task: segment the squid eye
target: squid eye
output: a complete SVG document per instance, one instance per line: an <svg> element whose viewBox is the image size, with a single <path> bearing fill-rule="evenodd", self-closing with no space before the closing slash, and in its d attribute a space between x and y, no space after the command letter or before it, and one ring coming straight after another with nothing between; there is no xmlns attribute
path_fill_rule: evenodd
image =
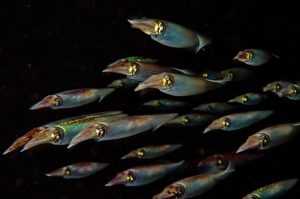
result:
<svg viewBox="0 0 300 199"><path fill-rule="evenodd" d="M100 138L104 137L105 133L105 129L102 127L98 127L96 130L96 137L99 138Z"/></svg>
<svg viewBox="0 0 300 199"><path fill-rule="evenodd" d="M223 160L225 159L219 158L216 160L216 166L219 168L217 169L224 170L227 168L228 162L226 161Z"/></svg>
<svg viewBox="0 0 300 199"><path fill-rule="evenodd" d="M248 96L243 96L242 98L242 102L245 103L249 101L249 100Z"/></svg>
<svg viewBox="0 0 300 199"><path fill-rule="evenodd" d="M230 79L233 79L234 75L235 74L231 71L227 73L227 77Z"/></svg>
<svg viewBox="0 0 300 199"><path fill-rule="evenodd" d="M134 182L135 178L133 174L134 173L128 173L127 178L126 176L127 183L131 183Z"/></svg>
<svg viewBox="0 0 300 199"><path fill-rule="evenodd" d="M225 118L222 123L224 128L228 128L231 124L231 119L229 118Z"/></svg>
<svg viewBox="0 0 300 199"><path fill-rule="evenodd" d="M63 172L64 177L66 177L70 175L71 173L71 169L67 167L67 168L64 169L64 174Z"/></svg>
<svg viewBox="0 0 300 199"><path fill-rule="evenodd" d="M267 135L262 135L262 137L260 139L261 147L266 147L270 142L270 137Z"/></svg>
<svg viewBox="0 0 300 199"><path fill-rule="evenodd" d="M142 149L138 151L137 154L138 158L142 158L145 154L145 151Z"/></svg>
<svg viewBox="0 0 300 199"><path fill-rule="evenodd" d="M52 104L54 106L60 106L61 105L63 101L60 97L57 96L53 99Z"/></svg>
<svg viewBox="0 0 300 199"><path fill-rule="evenodd" d="M177 187L176 192L176 196L179 197L184 194L185 190L185 188L181 185Z"/></svg>
<svg viewBox="0 0 300 199"><path fill-rule="evenodd" d="M204 73L203 72L202 77L207 78L208 77L208 73Z"/></svg>
<svg viewBox="0 0 300 199"><path fill-rule="evenodd" d="M275 92L279 92L277 91L281 90L282 86L281 85L277 83L276 85L275 83L274 90Z"/></svg>
<svg viewBox="0 0 300 199"><path fill-rule="evenodd" d="M295 96L299 93L299 88L297 86L293 85L292 84L292 88L289 93L290 95Z"/></svg>
<svg viewBox="0 0 300 199"><path fill-rule="evenodd" d="M162 84L163 88L168 88L172 86L173 85L173 81L170 76L166 75L163 77L163 81Z"/></svg>
<svg viewBox="0 0 300 199"><path fill-rule="evenodd" d="M58 129L57 129L51 134L52 142L57 143L61 142L63 137L63 136L60 130Z"/></svg>
<svg viewBox="0 0 300 199"><path fill-rule="evenodd" d="M246 60L250 60L253 59L253 53L250 51L249 51L245 53L245 58Z"/></svg>
<svg viewBox="0 0 300 199"><path fill-rule="evenodd" d="M189 118L187 117L183 117L182 122L184 125L188 124L189 122Z"/></svg>
<svg viewBox="0 0 300 199"><path fill-rule="evenodd" d="M138 70L139 65L136 63L135 62L131 63L131 64L128 68L128 73L129 71L130 75L135 75Z"/></svg>
<svg viewBox="0 0 300 199"><path fill-rule="evenodd" d="M220 159L219 158L216 162L216 163L217 166L221 166L223 163L224 162Z"/></svg>
<svg viewBox="0 0 300 199"><path fill-rule="evenodd" d="M165 28L163 22L159 21L158 20L155 24L154 29L157 35L158 33L158 35L162 34Z"/></svg>

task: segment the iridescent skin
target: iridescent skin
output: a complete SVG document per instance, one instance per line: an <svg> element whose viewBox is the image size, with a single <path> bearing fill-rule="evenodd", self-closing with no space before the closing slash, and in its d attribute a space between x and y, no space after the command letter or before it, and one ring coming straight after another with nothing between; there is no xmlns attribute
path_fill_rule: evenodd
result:
<svg viewBox="0 0 300 199"><path fill-rule="evenodd" d="M234 104L218 102L214 102L210 103L202 104L194 108L193 109L193 110L200 111L205 113L216 114L221 114L229 112L236 110L238 106Z"/></svg>
<svg viewBox="0 0 300 199"><path fill-rule="evenodd" d="M170 22L164 20L152 19L147 19L143 18L145 19L140 19L128 20L132 27L138 29L142 31L146 34L151 36L152 39L166 46L175 48L179 48L192 49L196 53L202 48L207 45L211 42L208 38L201 35L181 25Z"/></svg>
<svg viewBox="0 0 300 199"><path fill-rule="evenodd" d="M164 72L171 72L172 70L171 68L157 64L157 60L147 58L135 57L128 57L130 58L126 58L120 59L111 64L105 69L104 68L103 72L108 72L122 74L127 76L127 78L135 80L140 82L145 80L151 76L157 74Z"/></svg>
<svg viewBox="0 0 300 199"><path fill-rule="evenodd" d="M19 148L24 146L23 151L38 145L42 144L49 143L57 145L64 145L68 144L73 137L82 130L96 122L103 121L111 121L127 116L126 114L122 114L122 112L118 111L107 112L97 113L79 116L74 117L55 121L33 129L24 135L18 138L3 154L6 154Z"/></svg>
<svg viewBox="0 0 300 199"><path fill-rule="evenodd" d="M216 118L215 116L207 114L199 113L190 113L192 114L188 114L182 115L169 122L168 124L174 124L182 126L191 127L200 126L209 122L210 122Z"/></svg>
<svg viewBox="0 0 300 199"><path fill-rule="evenodd" d="M288 99L295 100L300 100L300 83L298 82L294 82L296 83L291 83L284 86L281 90L277 92L277 95L280 97L287 97Z"/></svg>
<svg viewBox="0 0 300 199"><path fill-rule="evenodd" d="M183 145L177 144L165 144L163 145L156 145L148 146L136 149L127 154L120 159L124 159L135 158L140 159L150 159L160 157L170 153L181 147Z"/></svg>
<svg viewBox="0 0 300 199"><path fill-rule="evenodd" d="M169 95L176 96L188 96L200 94L204 93L208 91L213 90L222 86L222 84L211 82L204 79L200 77L180 74L170 73L159 73L161 74L154 75L138 85L139 86L135 88L135 91L139 91L148 88L154 88L160 90L160 91Z"/></svg>
<svg viewBox="0 0 300 199"><path fill-rule="evenodd" d="M73 138L68 147L68 149L84 141L89 140L95 140L98 142L106 140L111 140L124 138L132 136L152 129L153 131L163 125L177 116L178 114L171 113L173 114L160 114L150 115L130 116L122 118L116 121L110 122L99 122L92 125L84 129Z"/></svg>
<svg viewBox="0 0 300 199"><path fill-rule="evenodd" d="M252 76L253 72L252 70L245 68L240 68L236 67L238 68L231 68L224 70L220 72L203 73L202 76L206 79L212 82L214 82L224 84L227 82L236 82L243 81L247 79Z"/></svg>
<svg viewBox="0 0 300 199"><path fill-rule="evenodd" d="M239 113L237 113L221 117L221 118L215 120L205 129L203 133L206 133L213 130L217 130L232 131L242 129L254 124L268 117L272 114L273 114L273 111L267 110L265 111L254 111Z"/></svg>
<svg viewBox="0 0 300 199"><path fill-rule="evenodd" d="M246 105L256 105L261 103L267 99L267 95L259 93L246 93L242 95L240 95L228 101L229 102L238 103Z"/></svg>
<svg viewBox="0 0 300 199"><path fill-rule="evenodd" d="M157 199L178 198L182 199L187 198L192 198L200 195L206 192L211 189L215 186L222 180L229 176L234 171L231 167L231 165L229 165L226 170L203 174L192 176L193 177L188 177L173 183L165 188L162 192L154 196L153 199Z"/></svg>
<svg viewBox="0 0 300 199"><path fill-rule="evenodd" d="M200 161L198 164L198 171L203 172L201 173L214 172L221 171L225 170L228 166L230 163L234 169L248 162L259 158L262 157L262 154L254 153L245 153L241 154L231 153L224 153L222 154L217 154L210 156L205 159Z"/></svg>
<svg viewBox="0 0 300 199"><path fill-rule="evenodd" d="M134 88L138 85L138 81L133 79L123 78L121 79L115 80L108 85L107 87L112 88L121 89L125 88L123 89L129 89Z"/></svg>
<svg viewBox="0 0 300 199"><path fill-rule="evenodd" d="M147 106L148 106L156 108L162 110L172 110L177 108L181 108L182 107L187 106L187 103L170 99L159 99L157 100L152 100L147 102L142 105Z"/></svg>
<svg viewBox="0 0 300 199"><path fill-rule="evenodd" d="M253 66L259 66L265 64L271 60L273 54L264 50L258 49L245 49L247 50L240 51L234 58L248 65Z"/></svg>
<svg viewBox="0 0 300 199"><path fill-rule="evenodd" d="M99 102L114 91L114 89L112 88L95 89L89 88L84 88L86 89L82 89L70 90L66 91L47 96L37 103L30 108L30 110L34 110L43 108L60 109L72 108L82 106L90 103L99 99Z"/></svg>
<svg viewBox="0 0 300 199"><path fill-rule="evenodd" d="M107 163L87 162L82 162L80 163L76 163L71 165L65 166L61 168L55 170L49 173L45 174L46 176L51 177L61 177L65 179L75 179L84 178L92 175L96 173L104 168L108 166L108 164Z"/></svg>
<svg viewBox="0 0 300 199"><path fill-rule="evenodd" d="M287 142L293 138L300 130L300 124L298 123L289 123L285 124L280 124L276 125L263 129L252 135L248 137L248 138L245 143L242 144L239 148L236 153L238 153L252 149L263 150L279 146Z"/></svg>
<svg viewBox="0 0 300 199"><path fill-rule="evenodd" d="M270 91L276 94L279 92L285 87L290 84L290 82L281 80L277 81L275 81L267 84L267 85L263 87L263 91L265 92Z"/></svg>
<svg viewBox="0 0 300 199"><path fill-rule="evenodd" d="M260 188L242 198L245 199L276 199L281 197L282 196L288 191L295 186L298 181L298 179L287 179L289 180L285 180L270 184Z"/></svg>
<svg viewBox="0 0 300 199"><path fill-rule="evenodd" d="M162 178L183 168L185 162L183 161L177 163L163 164L155 164L139 166L134 167L118 173L117 174L112 180L108 182L105 186L111 186L115 185L122 184L126 186L140 186L149 184L154 182Z"/></svg>

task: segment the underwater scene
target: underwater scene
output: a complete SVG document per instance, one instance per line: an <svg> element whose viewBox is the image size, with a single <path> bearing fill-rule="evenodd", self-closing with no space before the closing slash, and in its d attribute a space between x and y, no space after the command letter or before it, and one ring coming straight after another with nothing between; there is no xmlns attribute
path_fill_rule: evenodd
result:
<svg viewBox="0 0 300 199"><path fill-rule="evenodd" d="M223 1L209 0L173 1L169 0L153 1L122 0L100 1L93 0L49 1L26 0L1 2L0 61L0 114L0 199L24 198L39 199L100 199L175 199L192 198L215 199L221 198L240 199L300 199L300 163L299 159L300 129L300 73L298 67L300 25L296 2L277 0L273 1L243 0Z"/></svg>

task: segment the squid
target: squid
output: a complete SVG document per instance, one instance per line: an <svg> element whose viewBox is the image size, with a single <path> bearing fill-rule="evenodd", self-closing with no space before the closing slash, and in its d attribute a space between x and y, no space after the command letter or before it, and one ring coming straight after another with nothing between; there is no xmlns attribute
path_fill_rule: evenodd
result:
<svg viewBox="0 0 300 199"><path fill-rule="evenodd" d="M85 128L98 121L112 121L128 116L120 111L112 111L108 112L104 112L85 115L55 121L33 129L24 135L18 138L3 154L6 154L15 150L21 147L24 147L22 151L24 151L39 145L48 143L56 145L65 145L69 144L72 138L78 133Z"/></svg>
<svg viewBox="0 0 300 199"><path fill-rule="evenodd" d="M120 74L125 75L126 75L128 79L134 80L138 82L141 82L145 80L151 76L157 74L164 72L176 72L190 74L194 72L192 72L187 70L174 68L171 68L157 64L158 60L153 59L149 58L135 57L129 57L127 58L120 59L110 64L105 70L104 68L103 72L108 73L107 72Z"/></svg>
<svg viewBox="0 0 300 199"><path fill-rule="evenodd" d="M185 164L184 160L179 162L175 163L163 164L154 164L139 166L134 167L118 173L117 174L113 179L108 182L105 186L111 186L115 185L122 184L126 186L132 187L146 185L154 182L164 177L182 169Z"/></svg>
<svg viewBox="0 0 300 199"><path fill-rule="evenodd" d="M277 81L275 81L267 84L267 85L263 87L263 91L265 92L269 91L274 93L276 94L282 90L284 88L290 84L290 82L281 80Z"/></svg>
<svg viewBox="0 0 300 199"><path fill-rule="evenodd" d="M209 173L197 175L189 177L183 179L173 183L168 186L161 192L153 197L153 199L159 199L178 198L182 199L187 198L192 198L200 195L206 192L211 189L215 186L222 180L226 178L231 174L235 171L234 170L231 166L230 163L227 168L225 169L226 170Z"/></svg>
<svg viewBox="0 0 300 199"><path fill-rule="evenodd" d="M231 164L233 168L239 167L240 166L248 162L259 158L263 156L262 154L254 153L245 153L241 154L229 153L225 153L221 154L217 154L210 156L207 158L198 162L198 171L204 173L221 171L225 170L228 166L230 164Z"/></svg>
<svg viewBox="0 0 300 199"><path fill-rule="evenodd" d="M69 144L68 149L84 141L89 140L95 140L98 142L106 140L112 140L124 138L136 135L138 134L152 129L153 131L157 129L177 116L178 114L173 113L169 114L162 114L148 115L130 116L122 118L116 121L110 122L104 122L100 121L84 129L73 138Z"/></svg>
<svg viewBox="0 0 300 199"><path fill-rule="evenodd" d="M37 103L30 107L30 110L34 110L43 108L60 109L64 109L77 107L85 105L97 100L101 101L107 96L112 93L115 89L111 88L94 89L90 88L85 88L83 89L78 89L65 91L47 96Z"/></svg>
<svg viewBox="0 0 300 199"><path fill-rule="evenodd" d="M288 99L295 100L300 100L300 83L298 82L294 83L291 83L282 88L281 90L277 92L277 95L280 97L287 97Z"/></svg>
<svg viewBox="0 0 300 199"><path fill-rule="evenodd" d="M269 110L266 110L262 111L252 111L240 113L230 114L232 115L227 115L215 120L205 129L203 133L206 133L213 130L217 130L232 131L242 129L254 124L268 117L272 114L273 114L273 111Z"/></svg>
<svg viewBox="0 0 300 199"><path fill-rule="evenodd" d="M156 145L148 146L136 149L127 154L120 159L128 159L132 158L143 159L150 159L160 157L170 153L176 150L182 146L183 145L177 144L166 144L162 145Z"/></svg>
<svg viewBox="0 0 300 199"><path fill-rule="evenodd" d="M282 196L296 185L298 181L298 179L286 179L288 180L284 180L267 185L256 190L248 194L244 197L241 199L273 199L278 198Z"/></svg>
<svg viewBox="0 0 300 199"><path fill-rule="evenodd" d="M208 37L199 34L194 31L176 23L170 22L164 20L156 19L151 19L144 18L138 19L128 20L132 27L140 30L151 37L154 40L165 46L176 48L189 49L196 53L201 49L211 43L211 41Z"/></svg>
<svg viewBox="0 0 300 199"><path fill-rule="evenodd" d="M244 49L246 50L239 51L237 55L234 58L234 60L237 60L251 66L259 66L265 64L270 61L272 57L280 58L278 56L274 54L264 50L258 49Z"/></svg>
<svg viewBox="0 0 300 199"><path fill-rule="evenodd" d="M75 179L84 178L92 175L103 169L109 165L108 163L88 162L79 162L81 163L77 163L60 168L46 174L45 175L49 177L61 177L65 179Z"/></svg>
<svg viewBox="0 0 300 199"><path fill-rule="evenodd" d="M138 81L133 79L126 78L122 78L122 79L115 80L108 85L106 86L110 88L123 89L129 89L134 88L138 85Z"/></svg>
<svg viewBox="0 0 300 199"><path fill-rule="evenodd" d="M287 142L293 138L300 130L300 123L288 123L284 124L280 124L276 125L263 129L252 135L248 137L248 139L240 146L236 152L237 153L243 152L252 149L263 150L279 146Z"/></svg>
<svg viewBox="0 0 300 199"><path fill-rule="evenodd" d="M242 95L240 95L238 96L228 101L228 102L233 103L237 103L247 105L256 105L261 103L267 99L268 97L267 95L259 93L246 93Z"/></svg>
<svg viewBox="0 0 300 199"><path fill-rule="evenodd" d="M219 72L211 71L213 72L202 73L202 77L209 81L219 83L224 84L228 82L237 82L244 81L248 79L253 75L253 71L249 69L245 68L235 67L237 68L230 68Z"/></svg>
<svg viewBox="0 0 300 199"><path fill-rule="evenodd" d="M202 104L194 108L193 109L193 110L202 112L206 113L215 114L221 114L230 112L236 110L238 106L234 104L218 102L214 102L210 103Z"/></svg>
<svg viewBox="0 0 300 199"><path fill-rule="evenodd" d="M157 100L152 100L144 103L143 105L146 106L153 107L157 109L164 110L172 110L177 108L181 108L187 106L188 104L184 102L170 99L159 99Z"/></svg>
<svg viewBox="0 0 300 199"><path fill-rule="evenodd" d="M163 72L172 72L171 68L170 68L163 66L157 64L158 60L153 59L149 58L135 57L130 57L126 58L123 58L116 61L111 64L105 69L104 68L103 72L117 73L120 74L125 75L128 77L127 78L135 80L139 82L143 81L150 77L152 75L157 74Z"/></svg>
<svg viewBox="0 0 300 199"><path fill-rule="evenodd" d="M176 96L188 96L200 94L204 93L208 91L216 89L222 86L222 84L211 82L204 79L200 77L181 74L169 73L159 73L161 74L154 75L150 77L146 80L138 85L135 89L135 91L139 91L148 88L154 88L160 90L160 91L169 95Z"/></svg>
<svg viewBox="0 0 300 199"><path fill-rule="evenodd" d="M169 124L173 124L182 126L191 127L200 126L215 119L215 116L209 114L195 113L190 113L192 114L188 114L182 115L167 123Z"/></svg>

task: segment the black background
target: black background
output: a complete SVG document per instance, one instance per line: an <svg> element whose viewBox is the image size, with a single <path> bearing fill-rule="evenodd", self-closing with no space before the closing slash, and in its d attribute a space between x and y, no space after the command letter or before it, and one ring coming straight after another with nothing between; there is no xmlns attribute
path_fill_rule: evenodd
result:
<svg viewBox="0 0 300 199"><path fill-rule="evenodd" d="M113 75L101 74L101 70L108 64L119 58L135 55L157 58L164 64L174 67L188 68L199 71L210 69L223 69L235 66L247 67L232 61L233 56L240 50L247 48L261 48L269 50L280 56L280 60L274 60L267 65L255 68L256 75L249 81L241 83L231 83L221 89L200 96L180 98L193 106L206 102L227 100L244 92L260 91L262 86L273 80L299 80L299 38L300 29L297 23L297 7L295 1L271 1L249 0L223 1L212 0L178 1L169 0L153 1L132 1L112 0L108 1L84 0L64 1L60 0L44 1L33 0L13 1L1 1L0 20L0 151L4 151L15 139L31 129L57 119L94 112L120 109L130 114L156 113L157 111L141 107L142 102L152 99L169 97L157 92L141 97L132 91L117 91L101 102L70 110L49 110L27 111L30 106L46 95L69 89L89 87L103 87L119 76ZM119 161L120 157L131 150L148 144L165 143L184 143L183 148L164 158L173 161L184 159L193 162L212 154L236 150L246 137L262 128L276 123L300 121L300 102L283 99L270 95L270 99L264 104L244 109L272 109L276 112L272 117L249 128L232 133L214 132L205 136L200 135L204 127L188 129L180 128L162 128L155 133L149 132L127 139L109 142L95 143L87 143L68 151L64 146L45 145L23 153L16 152L0 157L0 198L55 198L59 199L78 198L149 198L174 181L196 173L192 168L184 173L171 176L146 186L133 188L119 186L106 188L104 184L118 171L152 161ZM240 198L249 192L259 187L282 179L299 177L299 136L287 144L267 152L265 158L250 163L238 169L236 173L200 198ZM164 19L182 24L195 30L208 35L213 39L213 43L204 51L194 54L189 52L160 45L141 32L130 28L127 18L144 17ZM43 174L59 167L79 161L89 161L110 162L110 166L93 176L78 180L68 180L48 178ZM299 198L300 193L298 185L282 198ZM180 110L187 113L190 109Z"/></svg>

